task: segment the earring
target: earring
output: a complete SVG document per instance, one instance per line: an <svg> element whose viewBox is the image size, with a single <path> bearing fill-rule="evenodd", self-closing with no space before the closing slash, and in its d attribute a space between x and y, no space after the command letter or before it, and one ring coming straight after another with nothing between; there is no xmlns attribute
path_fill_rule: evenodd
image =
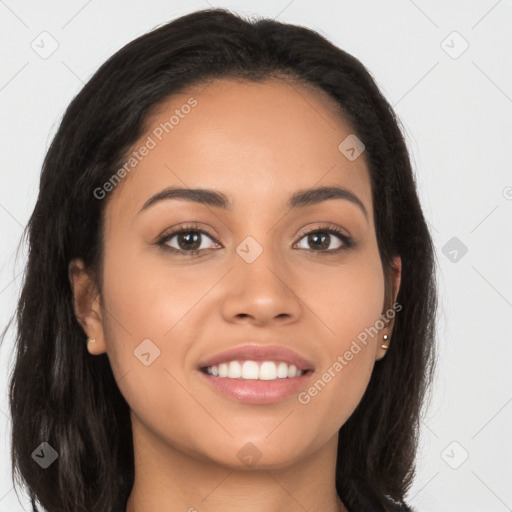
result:
<svg viewBox="0 0 512 512"><path fill-rule="evenodd" d="M87 343L87 345L88 347L91 342L94 343L96 342L96 340L91 338L88 338Z"/></svg>
<svg viewBox="0 0 512 512"><path fill-rule="evenodd" d="M386 350L388 349L388 345L387 344L383 344L382 343L381 348ZM386 334L384 334L383 337L384 341L387 341L389 338L390 337Z"/></svg>

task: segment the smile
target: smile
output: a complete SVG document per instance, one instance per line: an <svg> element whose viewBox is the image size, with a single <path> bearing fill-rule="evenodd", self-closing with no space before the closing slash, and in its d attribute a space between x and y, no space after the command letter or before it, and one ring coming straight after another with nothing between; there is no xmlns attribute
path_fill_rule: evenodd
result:
<svg viewBox="0 0 512 512"><path fill-rule="evenodd" d="M217 377L233 379L258 380L262 380L271 381L273 380L300 377L305 372L299 369L293 364L287 364L286 362L264 361L257 362L249 360L243 361L233 361L222 363L204 368L203 371L210 375Z"/></svg>

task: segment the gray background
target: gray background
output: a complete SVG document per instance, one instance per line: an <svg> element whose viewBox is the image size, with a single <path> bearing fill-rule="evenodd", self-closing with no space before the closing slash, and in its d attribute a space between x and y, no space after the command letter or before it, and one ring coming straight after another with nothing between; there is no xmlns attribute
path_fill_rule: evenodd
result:
<svg viewBox="0 0 512 512"><path fill-rule="evenodd" d="M510 375L512 368L512 170L510 149L512 145L512 0L431 2L406 0L353 2L317 0L198 2L145 0L138 2L83 0L41 2L0 0L0 135L1 145L0 190L0 325L2 329L14 310L20 287L26 252L23 247L16 259L18 241L36 201L41 163L66 106L96 69L119 48L150 29L196 9L224 6L242 14L266 16L312 28L364 62L401 119L416 173L420 197L435 242L439 268L440 302L438 371L431 404L423 419L417 476L407 499L419 512L500 512L512 509L512 384ZM7 379L12 363L12 328L0 353L0 512L23 511L13 490L10 472L10 427L7 400Z"/></svg>

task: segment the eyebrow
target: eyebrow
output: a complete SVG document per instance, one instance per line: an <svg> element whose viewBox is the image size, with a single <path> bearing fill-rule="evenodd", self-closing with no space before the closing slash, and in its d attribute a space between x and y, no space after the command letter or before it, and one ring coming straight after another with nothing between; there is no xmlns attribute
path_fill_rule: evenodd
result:
<svg viewBox="0 0 512 512"><path fill-rule="evenodd" d="M206 189L197 189L173 187L169 187L154 195L147 200L137 214L164 200L182 199L209 206L232 210L233 206L233 202L225 195L218 191ZM344 188L336 186L328 186L299 190L292 194L289 199L286 206L290 210L315 205L327 200L336 199L341 199L349 201L358 207L368 220L368 214L364 205L355 194Z"/></svg>

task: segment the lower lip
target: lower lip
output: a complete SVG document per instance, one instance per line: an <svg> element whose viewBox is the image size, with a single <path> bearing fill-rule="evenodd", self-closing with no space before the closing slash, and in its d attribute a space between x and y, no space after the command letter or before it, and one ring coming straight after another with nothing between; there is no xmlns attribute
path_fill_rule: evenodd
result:
<svg viewBox="0 0 512 512"><path fill-rule="evenodd" d="M298 377L272 380L263 380L237 379L218 377L199 371L202 377L216 390L220 392L224 395L237 401L252 404L269 404L278 402L286 399L292 395L296 394L302 389L312 373L313 372L309 371Z"/></svg>

